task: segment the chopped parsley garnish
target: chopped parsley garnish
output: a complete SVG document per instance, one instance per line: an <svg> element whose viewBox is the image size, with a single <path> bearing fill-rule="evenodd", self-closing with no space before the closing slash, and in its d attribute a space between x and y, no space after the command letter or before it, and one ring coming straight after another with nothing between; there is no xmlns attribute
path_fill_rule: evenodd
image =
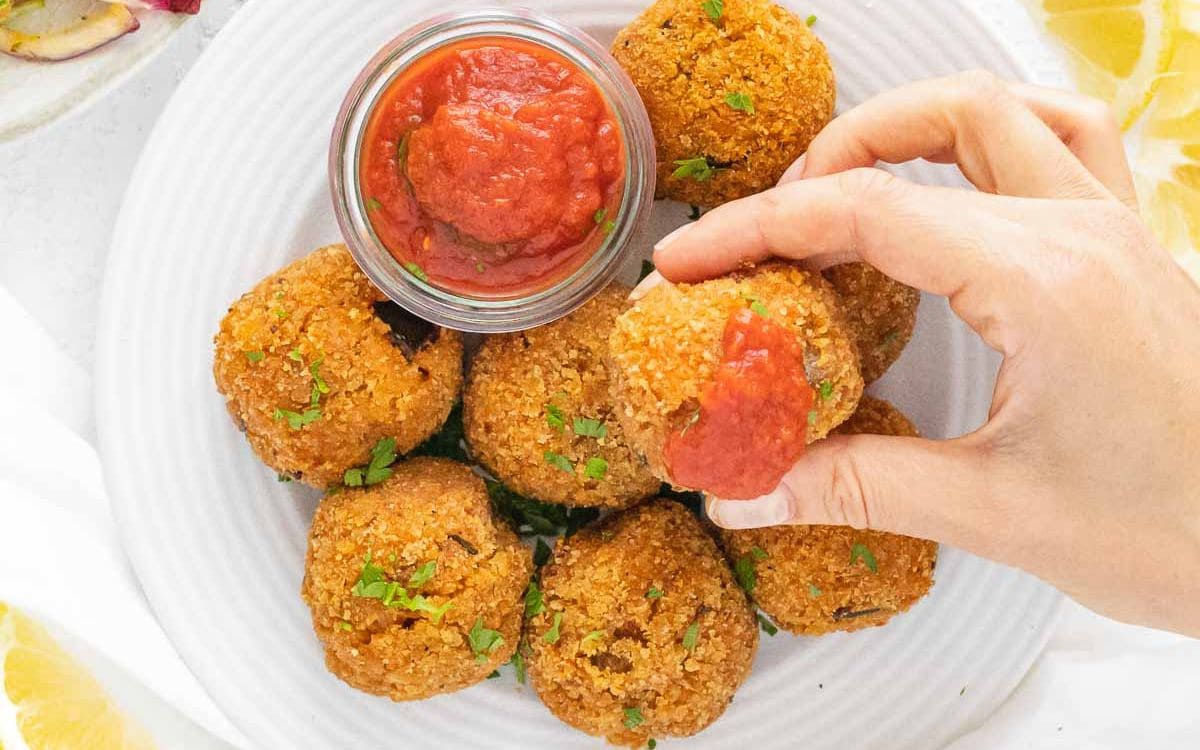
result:
<svg viewBox="0 0 1200 750"><path fill-rule="evenodd" d="M525 684L526 680L526 667L524 657L521 652L521 648L519 646L511 658L510 662L514 668L515 676L519 684Z"/></svg>
<svg viewBox="0 0 1200 750"><path fill-rule="evenodd" d="M401 170L407 175L407 159L409 151L409 139L411 135L411 130L403 135L397 145L397 163Z"/></svg>
<svg viewBox="0 0 1200 750"><path fill-rule="evenodd" d="M309 370L314 382L313 391L313 405L315 405L321 394L329 394L330 388L320 373L320 367L323 362L323 356L312 361L309 366Z"/></svg>
<svg viewBox="0 0 1200 750"><path fill-rule="evenodd" d="M298 348L294 348L294 349L288 352L287 357L293 361L302 362L303 358Z"/></svg>
<svg viewBox="0 0 1200 750"><path fill-rule="evenodd" d="M546 451L544 454L544 459L546 463L568 473L574 474L574 469L569 460L564 456L558 453L551 451Z"/></svg>
<svg viewBox="0 0 1200 750"><path fill-rule="evenodd" d="M277 290L272 297L276 300L283 300L286 294L281 290Z"/></svg>
<svg viewBox="0 0 1200 750"><path fill-rule="evenodd" d="M526 618L530 618L539 614L545 609L542 593L536 581L531 581L526 591L524 599L524 614Z"/></svg>
<svg viewBox="0 0 1200 750"><path fill-rule="evenodd" d="M595 224L600 224L604 221L607 214L607 208L601 207L594 213L593 217Z"/></svg>
<svg viewBox="0 0 1200 750"><path fill-rule="evenodd" d="M664 593L662 590L652 586L648 590L644 596L648 599L657 599L662 597Z"/></svg>
<svg viewBox="0 0 1200 750"><path fill-rule="evenodd" d="M441 429L407 455L414 456L431 456L449 458L462 462L470 462L464 447L464 430L462 420L462 401L455 404Z"/></svg>
<svg viewBox="0 0 1200 750"><path fill-rule="evenodd" d="M379 599L386 608L400 608L429 614L435 624L439 623L444 615L453 605L449 600L441 606L434 605L421 595L409 596L406 590L396 582L387 580L382 568L371 562L371 553L367 553L359 576L352 590L354 596Z"/></svg>
<svg viewBox="0 0 1200 750"><path fill-rule="evenodd" d="M544 407L547 423L550 427L559 431L563 431L565 424L565 416L561 408L553 404L545 404Z"/></svg>
<svg viewBox="0 0 1200 750"><path fill-rule="evenodd" d="M596 630L588 633L580 640L580 647L589 642L595 640L602 638L605 632L600 630Z"/></svg>
<svg viewBox="0 0 1200 750"><path fill-rule="evenodd" d="M436 561L430 560L419 567L411 576L408 583L410 587L417 588L424 585L435 575L437 566Z"/></svg>
<svg viewBox="0 0 1200 750"><path fill-rule="evenodd" d="M364 557L364 561L358 578L352 590L353 595L361 597L378 598L383 596L387 582L382 568L372 563L372 555L369 551Z"/></svg>
<svg viewBox="0 0 1200 750"><path fill-rule="evenodd" d="M767 558L767 552L756 546L751 548L749 553L741 557L735 562L734 569L735 577L738 583L748 595L753 595L757 580L755 565L756 561Z"/></svg>
<svg viewBox="0 0 1200 750"><path fill-rule="evenodd" d="M656 270L654 263L648 259L644 259L642 262L638 280L639 283Z"/></svg>
<svg viewBox="0 0 1200 750"><path fill-rule="evenodd" d="M304 426L313 423L321 418L321 413L319 409L315 408L310 408L301 413L294 411L277 408L272 416L276 420L286 419L289 425L292 430L299 430Z"/></svg>
<svg viewBox="0 0 1200 750"><path fill-rule="evenodd" d="M693 204L690 204L690 212L688 217L690 221L695 221L701 218L702 214L701 208L697 205Z"/></svg>
<svg viewBox="0 0 1200 750"><path fill-rule="evenodd" d="M261 361L265 358L265 353L262 351L246 351L245 355L250 364L255 364Z"/></svg>
<svg viewBox="0 0 1200 750"><path fill-rule="evenodd" d="M380 210L382 206L381 202L377 198L373 197L369 197L366 202L366 206L367 210L372 212Z"/></svg>
<svg viewBox="0 0 1200 750"><path fill-rule="evenodd" d="M815 425L817 421L817 411L814 409L808 413L807 420L809 426Z"/></svg>
<svg viewBox="0 0 1200 750"><path fill-rule="evenodd" d="M899 337L899 331L894 328L886 332L881 342L881 347L888 347L895 343Z"/></svg>
<svg viewBox="0 0 1200 750"><path fill-rule="evenodd" d="M562 612L555 612L551 628L543 635L543 641L549 644L556 644L560 637L560 628L562 617Z"/></svg>
<svg viewBox="0 0 1200 750"><path fill-rule="evenodd" d="M421 266L414 262L408 261L403 264L405 269L411 274L423 282L427 282L428 278Z"/></svg>
<svg viewBox="0 0 1200 750"><path fill-rule="evenodd" d="M647 750L656 750L657 744L656 740L654 738L650 738L647 742Z"/></svg>
<svg viewBox="0 0 1200 750"><path fill-rule="evenodd" d="M612 220L608 220L603 224L602 229L603 234L610 234L615 228L615 222Z"/></svg>
<svg viewBox="0 0 1200 750"><path fill-rule="evenodd" d="M707 157L702 156L674 161L676 168L671 175L678 179L692 178L698 182L705 182L712 178L721 168L712 165Z"/></svg>
<svg viewBox="0 0 1200 750"><path fill-rule="evenodd" d="M625 727L632 730L644 723L645 719L640 709L635 707L623 709L624 718L623 723Z"/></svg>
<svg viewBox="0 0 1200 750"><path fill-rule="evenodd" d="M703 0L702 5L703 9L710 19L715 22L720 20L724 9L724 0Z"/></svg>
<svg viewBox="0 0 1200 750"><path fill-rule="evenodd" d="M353 630L353 627L351 623L347 621L339 621L339 628L344 631L349 632Z"/></svg>
<svg viewBox="0 0 1200 750"><path fill-rule="evenodd" d="M682 642L683 647L688 651L693 651L698 642L700 627L699 621L693 621L688 627L683 637Z"/></svg>
<svg viewBox="0 0 1200 750"><path fill-rule="evenodd" d="M822 380L818 387L818 392L820 400L825 401L829 400L832 396L833 392L833 383L829 380Z"/></svg>
<svg viewBox="0 0 1200 750"><path fill-rule="evenodd" d="M603 422L595 419L575 417L573 421L573 430L576 435L601 439L605 438L607 434L607 428Z"/></svg>
<svg viewBox="0 0 1200 750"><path fill-rule="evenodd" d="M873 573L878 573L878 567L876 559L868 547L862 544L853 544L851 551L850 561L851 565L855 564L859 560L863 561L868 569Z"/></svg>
<svg viewBox="0 0 1200 750"><path fill-rule="evenodd" d="M812 27L816 23L817 19L817 15L810 15L806 18L805 22L808 27Z"/></svg>
<svg viewBox="0 0 1200 750"><path fill-rule="evenodd" d="M281 483L289 483L293 481L293 479L290 475L279 473L281 474L277 474L277 481Z"/></svg>
<svg viewBox="0 0 1200 750"><path fill-rule="evenodd" d="M287 318L287 312L282 309L277 309L272 311L272 313L277 319L281 320Z"/></svg>
<svg viewBox="0 0 1200 750"><path fill-rule="evenodd" d="M778 631L778 627L776 626L762 614L758 612L757 619L762 630L767 633L768 636L772 636L776 635Z"/></svg>
<svg viewBox="0 0 1200 750"><path fill-rule="evenodd" d="M478 617L468 634L468 641L477 663L484 663L488 661L489 656L503 645L504 639L498 631L485 628L483 624L483 617Z"/></svg>
<svg viewBox="0 0 1200 750"><path fill-rule="evenodd" d="M494 670L488 674L486 679L495 679L501 676L498 670Z"/></svg>
<svg viewBox="0 0 1200 750"><path fill-rule="evenodd" d="M607 474L608 468L608 463L603 457L590 457L585 464L584 473L585 477L598 481L603 480Z"/></svg>
<svg viewBox="0 0 1200 750"><path fill-rule="evenodd" d="M724 100L727 105L736 110L745 112L751 115L755 114L755 107L753 102L749 95L739 92L731 92L726 95Z"/></svg>
<svg viewBox="0 0 1200 750"><path fill-rule="evenodd" d="M539 538L536 543L533 559L536 566L541 566L548 562L551 556L551 549L545 541Z"/></svg>
<svg viewBox="0 0 1200 750"><path fill-rule="evenodd" d="M371 450L369 462L366 467L357 467L347 470L343 477L343 483L349 487L372 486L385 480L391 476L392 472L391 465L395 462L397 455L395 450L396 444L395 439L389 437L379 440Z"/></svg>
<svg viewBox="0 0 1200 750"><path fill-rule="evenodd" d="M823 591L814 584L810 583L808 585L808 591L810 598L817 598L821 596Z"/></svg>

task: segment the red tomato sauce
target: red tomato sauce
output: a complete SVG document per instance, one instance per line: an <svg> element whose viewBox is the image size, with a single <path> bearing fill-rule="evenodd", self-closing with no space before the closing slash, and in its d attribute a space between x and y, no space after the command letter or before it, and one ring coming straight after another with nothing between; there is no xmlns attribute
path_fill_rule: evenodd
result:
<svg viewBox="0 0 1200 750"><path fill-rule="evenodd" d="M805 376L804 349L795 334L782 325L746 309L731 315L724 330L722 360L714 380L699 396L699 409L686 425L669 436L663 451L673 483L704 490L724 499L753 499L774 490L785 473L804 454L809 413L814 404L814 393Z"/></svg>
<svg viewBox="0 0 1200 750"><path fill-rule="evenodd" d="M594 82L570 60L543 46L509 37L467 39L432 51L397 76L383 92L368 121L360 157L359 180L370 223L388 251L415 274L451 291L479 296L512 296L549 286L579 268L600 245L613 226L624 185L624 146L612 108Z"/></svg>

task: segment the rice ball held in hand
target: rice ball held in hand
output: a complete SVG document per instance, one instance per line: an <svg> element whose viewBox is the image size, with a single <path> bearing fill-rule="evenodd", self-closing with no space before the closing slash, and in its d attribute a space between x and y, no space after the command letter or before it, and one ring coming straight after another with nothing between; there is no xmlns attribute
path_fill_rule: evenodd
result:
<svg viewBox="0 0 1200 750"><path fill-rule="evenodd" d="M935 542L894 534L840 526L792 525L754 529L721 531L722 542L742 584L761 609L781 627L798 635L818 635L835 631L850 631L884 624L895 615L908 609L931 589L938 548ZM870 434L917 437L917 430L903 414L885 401L864 397L853 417L835 430L835 434Z"/></svg>
<svg viewBox="0 0 1200 750"><path fill-rule="evenodd" d="M447 417L459 393L462 380L462 340L457 332L433 326L398 307L372 286L343 245L323 247L265 279L231 306L215 338L214 378L230 413L261 460L280 474L322 489L339 484L348 468L368 464L372 447L384 439L392 439L396 452L406 453L437 431Z"/></svg>
<svg viewBox="0 0 1200 750"><path fill-rule="evenodd" d="M690 512L674 501L658 499L608 517L559 542L549 563L542 569L540 590L532 587L526 602L529 675L540 698L557 718L589 734L605 737L614 744L642 747L652 738L691 736L705 728L722 714L749 673L757 645L757 624L752 610L713 541Z"/></svg>
<svg viewBox="0 0 1200 750"><path fill-rule="evenodd" d="M532 572L532 556L505 522L494 520L484 482L466 466L446 459L415 458L392 467L392 475L370 488L345 490L325 498L317 509L310 532L302 594L311 611L313 627L325 650L327 667L333 674L357 689L398 700L412 700L457 690L480 681L513 655L520 637L524 593Z"/></svg>
<svg viewBox="0 0 1200 750"><path fill-rule="evenodd" d="M535 329L489 337L472 362L464 397L464 429L474 457L508 487L541 501L576 506L624 507L658 492L660 482L627 443L623 428L614 413L604 361L608 350L608 338L618 315L629 307L626 288L614 284L567 317Z"/></svg>
<svg viewBox="0 0 1200 750"><path fill-rule="evenodd" d="M750 499L770 492L803 453L806 443L823 437L854 412L863 389L855 349L844 327L835 293L821 276L789 264L771 263L699 284L659 284L618 319L610 341L610 375L619 418L632 445L645 456L656 475L678 487L708 492L725 499Z"/></svg>
<svg viewBox="0 0 1200 750"><path fill-rule="evenodd" d="M658 0L618 34L611 52L633 80L646 106L655 136L658 162L657 195L710 208L772 187L833 115L836 93L833 70L824 45L811 31L806 20L767 0Z"/></svg>
<svg viewBox="0 0 1200 750"><path fill-rule="evenodd" d="M887 276L869 264L862 262L852 262L828 268L822 273L838 294L847 328L858 349L861 373L864 381L868 385L878 379L899 357L912 336L915 328L917 310L921 296L919 291Z"/></svg>

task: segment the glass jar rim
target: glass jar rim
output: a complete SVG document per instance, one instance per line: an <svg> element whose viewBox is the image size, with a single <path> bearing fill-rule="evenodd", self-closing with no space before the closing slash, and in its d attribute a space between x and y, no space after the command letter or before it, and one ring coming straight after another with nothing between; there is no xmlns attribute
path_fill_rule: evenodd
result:
<svg viewBox="0 0 1200 750"><path fill-rule="evenodd" d="M347 92L334 126L329 153L329 178L336 219L352 255L369 279L398 305L436 324L465 331L491 333L526 329L555 320L578 308L613 280L632 250L632 241L647 218L653 200L655 171L654 141L647 113L634 85L605 47L584 32L536 11L522 8L478 8L439 15L412 26L384 45L365 66ZM594 83L614 114L624 148L624 186L612 229L588 258L570 274L544 288L511 297L472 297L435 286L404 268L375 235L357 177L365 126L380 97L396 77L422 56L448 44L483 37L509 37L541 45L569 60Z"/></svg>

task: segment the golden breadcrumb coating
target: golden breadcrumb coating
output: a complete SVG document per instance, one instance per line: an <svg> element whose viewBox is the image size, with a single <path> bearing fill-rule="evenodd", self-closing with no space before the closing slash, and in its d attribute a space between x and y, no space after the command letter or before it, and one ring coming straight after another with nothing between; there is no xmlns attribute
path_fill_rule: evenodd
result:
<svg viewBox="0 0 1200 750"><path fill-rule="evenodd" d="M618 319L610 340L609 371L618 414L631 444L645 457L657 477L669 482L662 449L670 433L683 428L697 407L699 395L713 379L721 361L723 332L730 316L753 300L762 301L773 321L793 328L805 347L807 378L814 387L827 380L831 386L828 399L817 397L807 432L808 443L824 436L853 413L863 389L855 351L841 321L835 294L821 276L788 264L772 263L697 284L659 284Z"/></svg>
<svg viewBox="0 0 1200 750"><path fill-rule="evenodd" d="M917 309L921 296L919 291L887 276L867 263L856 262L830 267L822 273L839 295L848 331L856 343L860 357L860 368L864 382L868 385L878 379L899 357L912 336L916 322Z"/></svg>
<svg viewBox="0 0 1200 750"><path fill-rule="evenodd" d="M648 110L656 141L658 165L657 196L710 207L773 187L790 164L804 153L812 139L832 118L836 95L834 75L825 47L800 17L766 0L726 0L719 21L710 18L699 0L658 0L619 33L611 48L614 56L632 78ZM672 176L678 160L708 158L710 166L725 167L706 180ZM746 95L751 105L736 110L725 100L732 94Z"/></svg>
<svg viewBox="0 0 1200 750"><path fill-rule="evenodd" d="M819 635L836 631L851 631L885 624L893 616L908 609L931 589L937 554L937 543L900 535L841 526L795 525L745 530L722 530L721 537L731 564L745 558L754 566L756 582L752 592L755 602L780 627L799 635ZM835 430L835 434L878 434L916 437L918 432L904 415L888 403L865 395L853 417ZM765 558L755 554L755 547L765 553ZM877 570L869 569L872 558Z"/></svg>
<svg viewBox="0 0 1200 750"><path fill-rule="evenodd" d="M432 333L427 340L411 347L376 313L376 302L391 315L417 321L392 303L366 279L343 244L321 248L266 278L232 305L215 338L214 378L230 413L261 460L277 472L322 489L340 482L346 469L367 463L371 449L381 438L395 438L397 452L406 453L434 433L446 419L458 395L462 378L462 343L459 333L416 321L417 329ZM280 410L300 415L313 408L314 368L329 390L319 394L319 418L294 427Z"/></svg>
<svg viewBox="0 0 1200 750"><path fill-rule="evenodd" d="M661 483L626 442L623 428L614 413L604 361L614 320L628 307L628 289L614 284L564 319L531 330L489 337L472 361L464 396L464 428L474 458L511 489L542 501L576 506L625 507L656 493ZM604 437L577 434L575 419L597 420L603 427ZM600 458L606 464L601 480L586 475L587 461ZM547 451L565 457L574 470L570 473L546 461ZM579 425L585 433L596 426L586 423Z"/></svg>
<svg viewBox="0 0 1200 750"><path fill-rule="evenodd" d="M757 624L752 610L710 537L691 513L674 501L659 499L610 516L559 542L541 576L544 610L526 621L525 637L530 649L529 673L540 698L559 719L581 730L621 745L642 746L651 738L693 735L721 716L750 669L757 646Z"/></svg>
<svg viewBox="0 0 1200 750"><path fill-rule="evenodd" d="M532 572L532 557L507 524L493 519L484 482L465 466L446 459L415 458L394 466L392 478L367 489L349 489L325 498L317 508L310 534L301 594L311 611L314 630L325 648L327 669L353 687L399 701L419 699L464 688L481 680L512 656L520 637L524 593ZM398 582L408 597L423 596L432 607L451 606L439 620L430 612L385 605L379 597L356 596L353 592L367 554L388 581ZM498 631L503 642L479 658L468 637L477 621L486 629ZM409 579L431 561L436 564L426 582L413 586Z"/></svg>

